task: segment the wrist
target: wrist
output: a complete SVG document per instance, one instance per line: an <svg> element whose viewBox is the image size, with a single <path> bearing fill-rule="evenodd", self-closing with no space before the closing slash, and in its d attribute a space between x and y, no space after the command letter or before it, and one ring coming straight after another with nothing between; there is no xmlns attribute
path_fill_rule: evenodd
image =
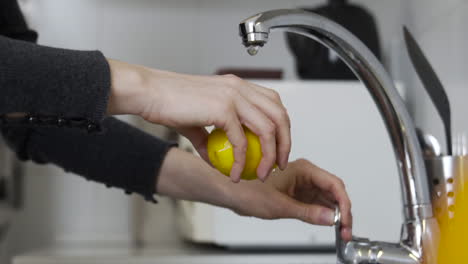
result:
<svg viewBox="0 0 468 264"><path fill-rule="evenodd" d="M139 115L142 111L145 86L145 71L143 67L129 64L111 59L108 60L111 76L111 83L109 100L107 109L107 113L111 115L119 115L124 114Z"/></svg>
<svg viewBox="0 0 468 264"><path fill-rule="evenodd" d="M173 148L168 153L162 165L159 176L157 189L157 193L179 199L197 201L207 203L218 206L230 208L234 207L235 188L236 184L232 183L229 179L212 168L208 164L198 157L179 149Z"/></svg>

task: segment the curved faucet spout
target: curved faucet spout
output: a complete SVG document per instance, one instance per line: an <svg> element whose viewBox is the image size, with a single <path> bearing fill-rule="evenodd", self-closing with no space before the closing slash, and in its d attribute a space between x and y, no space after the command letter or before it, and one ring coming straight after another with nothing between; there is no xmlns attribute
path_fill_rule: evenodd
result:
<svg viewBox="0 0 468 264"><path fill-rule="evenodd" d="M395 88L393 83L381 64L362 42L338 24L313 13L300 10L273 10L258 14L246 19L239 24L240 33L244 45L248 48L251 55L255 55L258 48L268 43L270 30L280 29L290 32L294 32L311 38L334 50L364 84L368 89L376 104L382 116L390 136L396 157L400 175L404 207L404 212L406 219L423 219L432 216L430 196L424 163L413 123L400 96Z"/></svg>
<svg viewBox="0 0 468 264"><path fill-rule="evenodd" d="M345 263L421 263L428 259L427 254L431 250L422 250L428 248L427 235L437 228L435 220L432 216L432 209L427 175L421 151L418 142L414 125L401 98L396 90L392 81L380 63L364 44L341 26L327 19L315 14L300 10L272 10L255 15L241 22L239 28L243 43L248 49L249 54L253 55L257 54L259 48L265 45L269 40L270 31L279 29L300 34L315 40L336 52L368 89L382 116L390 137L395 154L400 177L405 221L403 225L401 241L396 244L381 242L372 242L356 238L347 243L340 242L337 236L339 260ZM361 255L363 251L371 252L365 256Z"/></svg>

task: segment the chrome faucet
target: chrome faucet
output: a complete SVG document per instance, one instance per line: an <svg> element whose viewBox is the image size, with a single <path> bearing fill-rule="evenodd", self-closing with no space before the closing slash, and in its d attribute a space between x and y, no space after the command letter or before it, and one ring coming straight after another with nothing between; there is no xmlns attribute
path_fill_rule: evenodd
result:
<svg viewBox="0 0 468 264"><path fill-rule="evenodd" d="M354 237L351 241L345 242L341 240L340 231L340 216L338 210L335 225L337 237L337 255L339 263L374 263L385 264L408 263L422 263L427 264L436 263L438 225L433 215L428 180L423 157L417 138L415 127L400 96L395 88L393 83L381 64L363 43L341 26L323 17L306 11L282 9L269 11L257 14L241 22L239 28L243 43L250 55L255 55L269 40L270 32L274 30L282 30L303 35L317 41L336 52L368 89L380 112L390 136L395 155L400 176L404 216L400 241L395 243L375 242L360 238Z"/></svg>

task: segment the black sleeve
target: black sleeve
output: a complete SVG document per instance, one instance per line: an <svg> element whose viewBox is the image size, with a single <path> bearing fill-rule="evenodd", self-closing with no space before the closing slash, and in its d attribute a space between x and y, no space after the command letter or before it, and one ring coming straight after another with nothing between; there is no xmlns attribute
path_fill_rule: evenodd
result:
<svg viewBox="0 0 468 264"><path fill-rule="evenodd" d="M81 51L69 50L46 47L23 41L10 39L6 37L0 36L0 115L17 112L25 113L35 118L37 126L43 124L47 125L54 120L62 119L62 125L73 125L66 121L76 121L84 128L88 127L96 129L100 129L100 123L104 116L107 105L108 96L110 89L110 70L106 58L98 51ZM44 119L48 122L39 122Z"/></svg>
<svg viewBox="0 0 468 264"><path fill-rule="evenodd" d="M87 179L103 183L110 187L116 187L124 189L126 193L136 192L153 202L159 171L167 152L174 144L156 138L140 130L114 118L105 118L102 123L104 133L87 133L82 130L71 128L45 127L17 127L11 128L7 126L3 127L3 134L6 140L22 160L32 160L39 163L54 163L68 171L82 175Z"/></svg>
<svg viewBox="0 0 468 264"><path fill-rule="evenodd" d="M136 192L153 201L157 176L168 149L175 145L156 138L113 118L104 118L110 89L110 70L107 61L100 51L78 51L46 47L34 44L37 38L37 33L28 28L16 0L0 0L0 62L0 129L7 142L22 160L31 160L41 163L54 163L64 169L81 175L88 179L124 189L127 193ZM6 117L6 113L26 113L28 116L16 118Z"/></svg>
<svg viewBox="0 0 468 264"><path fill-rule="evenodd" d="M92 131L99 130L101 121L104 117L110 89L110 70L106 59L100 51L78 51L47 47L34 44L37 38L37 33L28 27L18 4L16 0L1 0L0 6L0 125L9 121L5 116L10 113L26 113L27 117L12 122L23 123L27 125L42 126L58 125L63 126L73 126L87 129Z"/></svg>

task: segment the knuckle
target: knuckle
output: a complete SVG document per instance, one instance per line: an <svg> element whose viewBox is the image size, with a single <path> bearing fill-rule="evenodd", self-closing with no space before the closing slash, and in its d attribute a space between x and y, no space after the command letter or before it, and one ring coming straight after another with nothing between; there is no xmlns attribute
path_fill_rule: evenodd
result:
<svg viewBox="0 0 468 264"><path fill-rule="evenodd" d="M308 161L307 160L303 158L300 158L296 160L296 163L303 164L304 164Z"/></svg>
<svg viewBox="0 0 468 264"><path fill-rule="evenodd" d="M314 209L313 211L310 207L306 206L305 206L302 213L303 215L303 219L305 219L311 221L316 222L316 213Z"/></svg>
<svg viewBox="0 0 468 264"><path fill-rule="evenodd" d="M228 74L223 76L225 81L230 84L233 85L239 85L243 80L237 76L233 74Z"/></svg>
<svg viewBox="0 0 468 264"><path fill-rule="evenodd" d="M240 158L238 158L234 160L234 164L240 166L242 166L244 162L244 160Z"/></svg>
<svg viewBox="0 0 468 264"><path fill-rule="evenodd" d="M225 77L227 79L233 79L238 78L236 75L232 74L225 74L221 76Z"/></svg>
<svg viewBox="0 0 468 264"><path fill-rule="evenodd" d="M296 160L296 163L299 165L303 165L308 164L308 161L307 160L303 158L298 158L300 159Z"/></svg>
<svg viewBox="0 0 468 264"><path fill-rule="evenodd" d="M281 109L278 115L278 120L281 125L282 126L286 125L286 127L290 128L290 119L288 114L285 108Z"/></svg>
<svg viewBox="0 0 468 264"><path fill-rule="evenodd" d="M264 134L267 139L270 139L274 138L276 130L275 131L275 126L272 122L268 122L265 126L264 130Z"/></svg>
<svg viewBox="0 0 468 264"><path fill-rule="evenodd" d="M283 107L281 110L280 115L281 120L285 122L288 122L289 124L289 116L287 112L286 108Z"/></svg>
<svg viewBox="0 0 468 264"><path fill-rule="evenodd" d="M234 102L230 99L226 99L224 102L220 101L216 102L217 106L217 108L220 112L223 119L225 118L225 114L233 112L234 106Z"/></svg>
<svg viewBox="0 0 468 264"><path fill-rule="evenodd" d="M244 138L242 138L232 143L233 146L235 150L235 152L241 155L245 154L247 150L247 140Z"/></svg>
<svg viewBox="0 0 468 264"><path fill-rule="evenodd" d="M280 95L277 91L273 90L272 91L272 96L275 100L280 101L281 101L281 99Z"/></svg>
<svg viewBox="0 0 468 264"><path fill-rule="evenodd" d="M335 177L337 177L337 181L340 186L340 187L344 188L345 186L345 185L344 181L340 178L339 179L336 175Z"/></svg>
<svg viewBox="0 0 468 264"><path fill-rule="evenodd" d="M305 159L304 158L300 158L298 159L293 162L292 163L296 169L300 172L301 171L307 166L309 162Z"/></svg>
<svg viewBox="0 0 468 264"><path fill-rule="evenodd" d="M280 94L276 91L275 90L266 88L267 93L271 99L275 101L276 102L281 103L281 99Z"/></svg>

